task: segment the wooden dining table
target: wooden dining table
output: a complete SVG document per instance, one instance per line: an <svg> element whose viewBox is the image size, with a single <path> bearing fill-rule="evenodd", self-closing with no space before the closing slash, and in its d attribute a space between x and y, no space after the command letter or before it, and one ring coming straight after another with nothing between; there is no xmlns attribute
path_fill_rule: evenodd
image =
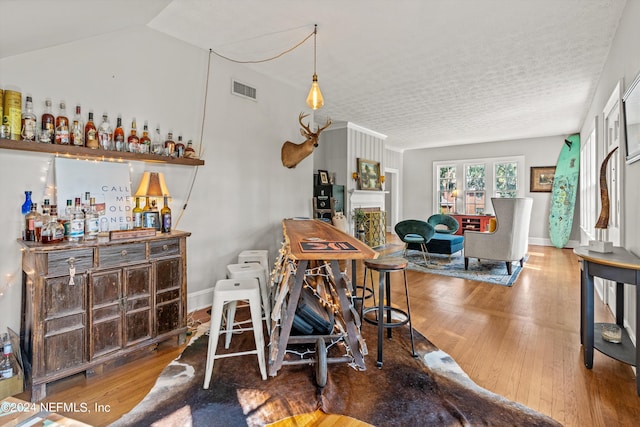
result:
<svg viewBox="0 0 640 427"><path fill-rule="evenodd" d="M345 323L346 333L343 338L351 352L356 369L365 370L364 356L359 345L360 330L356 312L352 308L352 302L349 297L351 291L347 278L340 270L340 261L353 261L378 258L379 253L361 241L326 222L315 219L284 219L282 223L287 257L297 264L292 286L288 290L288 301L285 309L280 315L280 323L277 333L272 333L271 340L272 347L269 358L269 376L275 376L283 364L287 346L293 338L291 332L294 317L304 284L306 271L311 262L325 263L329 264L338 298L339 308Z"/></svg>

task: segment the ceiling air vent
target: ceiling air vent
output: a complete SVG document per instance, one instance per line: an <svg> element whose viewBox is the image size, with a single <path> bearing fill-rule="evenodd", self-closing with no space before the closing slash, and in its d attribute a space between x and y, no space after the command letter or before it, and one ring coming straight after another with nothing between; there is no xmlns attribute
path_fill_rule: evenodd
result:
<svg viewBox="0 0 640 427"><path fill-rule="evenodd" d="M250 86L240 82L236 80L232 80L232 93L239 96L250 99L255 101L257 98L257 92L256 88Z"/></svg>

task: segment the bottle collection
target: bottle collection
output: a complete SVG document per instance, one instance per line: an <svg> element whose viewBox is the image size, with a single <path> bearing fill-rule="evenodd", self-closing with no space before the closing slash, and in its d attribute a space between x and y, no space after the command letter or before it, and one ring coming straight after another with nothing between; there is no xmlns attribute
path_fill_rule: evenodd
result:
<svg viewBox="0 0 640 427"><path fill-rule="evenodd" d="M137 135L137 118L132 118L128 136L126 135L121 117L117 116L115 130L107 113L103 114L99 123L93 112L89 110L86 123L83 118L81 105L75 105L73 118L68 115L66 103L62 100L58 105L58 113L54 115L51 100L46 98L40 120L34 112L33 100L31 96L25 96L24 111L22 107L22 96L20 92L0 89L0 116L2 120L0 127L0 138L54 144L67 145L112 151L127 152L174 157L197 158L192 142L184 143L180 135L175 142L173 132L168 132L166 138L162 137L159 125L152 134L146 120L143 126L142 135Z"/></svg>
<svg viewBox="0 0 640 427"><path fill-rule="evenodd" d="M89 192L85 192L84 203L79 196L72 200L67 200L64 212L58 212L57 205L51 205L49 199L44 199L41 207L42 211L38 211L38 204L32 201L32 191L25 191L25 201L21 207L21 211L24 216L23 240L48 244L59 243L64 241L77 242L96 240L100 233L109 231L107 218L100 213L96 208L95 198L90 196ZM133 229L145 228L154 225L145 223L146 212L157 213L159 220L157 229L164 233L171 232L171 210L168 204L168 197L164 196L164 207L159 212L155 201L146 196L146 203L144 208L140 208L140 198L136 197L135 207L133 211Z"/></svg>
<svg viewBox="0 0 640 427"><path fill-rule="evenodd" d="M13 377L14 371L13 362L11 361L12 347L11 342L7 333L3 333L2 336L0 345L1 345L3 350L2 359L0 362L0 379L7 379Z"/></svg>

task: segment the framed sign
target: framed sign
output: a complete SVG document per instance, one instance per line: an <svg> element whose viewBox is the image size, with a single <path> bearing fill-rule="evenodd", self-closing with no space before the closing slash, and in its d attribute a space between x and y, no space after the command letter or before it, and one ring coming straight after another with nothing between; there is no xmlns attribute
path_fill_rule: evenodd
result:
<svg viewBox="0 0 640 427"><path fill-rule="evenodd" d="M56 198L59 213L64 211L67 200L73 200L79 196L84 203L84 193L89 192L91 197L95 198L96 208L100 215L100 232L132 228L132 209L133 205L129 169L129 163L118 163L61 158L55 158L55 176Z"/></svg>
<svg viewBox="0 0 640 427"><path fill-rule="evenodd" d="M543 167L530 167L530 192L552 192L553 183L555 172L556 166L547 166Z"/></svg>
<svg viewBox="0 0 640 427"><path fill-rule="evenodd" d="M357 158L358 180L358 190L381 190L382 188L380 177L380 164L379 162Z"/></svg>

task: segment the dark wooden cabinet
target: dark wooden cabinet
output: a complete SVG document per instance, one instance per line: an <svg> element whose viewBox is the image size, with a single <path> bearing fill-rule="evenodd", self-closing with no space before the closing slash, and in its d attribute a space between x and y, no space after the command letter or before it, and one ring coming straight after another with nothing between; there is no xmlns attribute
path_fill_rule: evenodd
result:
<svg viewBox="0 0 640 427"><path fill-rule="evenodd" d="M104 363L177 335L179 342L184 342L186 335L186 239L191 233L174 231L152 237L113 241L103 237L94 242L68 243L49 245L19 241L23 249L23 286L21 346L27 374L31 384L33 402L45 398L47 383L81 372L98 368Z"/></svg>

